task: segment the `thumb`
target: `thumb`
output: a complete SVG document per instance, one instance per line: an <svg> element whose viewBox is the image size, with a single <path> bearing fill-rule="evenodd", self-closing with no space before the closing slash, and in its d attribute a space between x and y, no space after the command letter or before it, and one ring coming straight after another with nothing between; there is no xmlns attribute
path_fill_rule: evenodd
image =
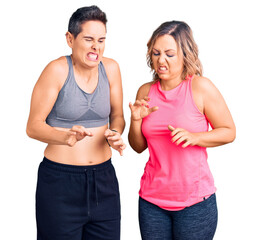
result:
<svg viewBox="0 0 262 240"><path fill-rule="evenodd" d="M132 112L133 109L133 105L130 101L129 103L129 107Z"/></svg>
<svg viewBox="0 0 262 240"><path fill-rule="evenodd" d="M168 124L168 128L170 131L174 131L175 129L173 126L169 125Z"/></svg>
<svg viewBox="0 0 262 240"><path fill-rule="evenodd" d="M151 113L157 111L159 108L156 106L153 107L149 109L149 113Z"/></svg>

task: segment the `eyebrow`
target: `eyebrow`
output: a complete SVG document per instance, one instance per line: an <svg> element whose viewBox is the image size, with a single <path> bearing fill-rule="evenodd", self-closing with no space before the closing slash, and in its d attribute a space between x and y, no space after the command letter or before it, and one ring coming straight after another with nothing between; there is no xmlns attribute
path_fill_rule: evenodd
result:
<svg viewBox="0 0 262 240"><path fill-rule="evenodd" d="M171 51L178 52L174 49L167 49L169 50L165 50L165 52ZM154 48L152 49L158 52L160 52L160 51Z"/></svg>
<svg viewBox="0 0 262 240"><path fill-rule="evenodd" d="M90 39L94 40L94 38L90 36L84 36L82 37L86 39ZM103 40L107 38L106 37L103 37L99 38L99 40Z"/></svg>

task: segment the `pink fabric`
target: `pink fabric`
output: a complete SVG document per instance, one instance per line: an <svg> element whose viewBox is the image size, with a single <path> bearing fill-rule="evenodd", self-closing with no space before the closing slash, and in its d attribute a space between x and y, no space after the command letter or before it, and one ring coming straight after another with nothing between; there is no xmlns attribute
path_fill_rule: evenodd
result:
<svg viewBox="0 0 262 240"><path fill-rule="evenodd" d="M191 87L192 77L190 77L175 88L169 91L163 91L159 81L152 85L149 93L150 101L149 103L150 107L157 106L160 108L142 120L142 131L147 141L150 156L141 179L141 186L139 194L142 198L164 209L173 211L182 209L202 201L204 197L208 197L216 191L213 178L208 165L206 148L197 146L189 146L183 149L181 145L177 145L171 142L171 133L168 129L168 124L176 128L183 128L190 132L203 132L208 131L208 122L205 116L199 111L194 102Z"/></svg>

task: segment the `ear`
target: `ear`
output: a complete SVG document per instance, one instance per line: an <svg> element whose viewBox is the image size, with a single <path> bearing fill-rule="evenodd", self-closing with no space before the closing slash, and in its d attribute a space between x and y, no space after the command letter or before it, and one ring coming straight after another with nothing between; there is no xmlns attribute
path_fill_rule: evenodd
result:
<svg viewBox="0 0 262 240"><path fill-rule="evenodd" d="M72 48L74 39L74 36L69 32L67 32L66 35L66 40L69 47Z"/></svg>

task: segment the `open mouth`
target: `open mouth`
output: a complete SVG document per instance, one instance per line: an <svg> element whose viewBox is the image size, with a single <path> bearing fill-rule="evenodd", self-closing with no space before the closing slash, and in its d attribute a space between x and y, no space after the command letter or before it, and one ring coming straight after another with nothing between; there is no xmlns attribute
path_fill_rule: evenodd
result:
<svg viewBox="0 0 262 240"><path fill-rule="evenodd" d="M158 67L158 71L159 73L163 73L167 71L167 67L163 66L159 66L161 67Z"/></svg>
<svg viewBox="0 0 262 240"><path fill-rule="evenodd" d="M92 61L97 61L98 59L98 54L90 52L90 53L87 54L88 59Z"/></svg>

